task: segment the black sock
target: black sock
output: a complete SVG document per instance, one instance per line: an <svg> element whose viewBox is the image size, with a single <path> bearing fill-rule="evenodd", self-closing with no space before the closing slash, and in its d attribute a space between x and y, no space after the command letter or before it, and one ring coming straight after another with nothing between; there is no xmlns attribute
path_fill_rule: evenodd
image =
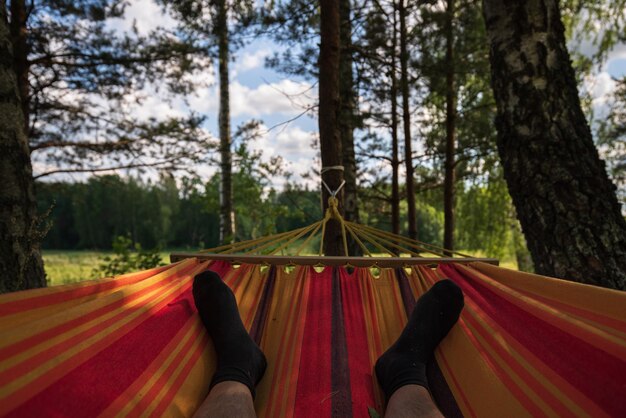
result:
<svg viewBox="0 0 626 418"><path fill-rule="evenodd" d="M444 280L436 283L430 290L420 297L416 304L407 324L397 341L379 358L375 366L375 370L379 383L385 394L387 401L396 390L405 385L414 384L429 388L426 376L426 364L433 355L435 349L457 321L464 304L464 298L461 290L456 284L449 280Z"/></svg>
<svg viewBox="0 0 626 418"><path fill-rule="evenodd" d="M211 389L215 384L226 381L235 381L245 384L250 390L254 398L256 384L261 380L266 368L266 358L258 346L251 338L243 325L238 311L235 297L230 289L217 274L211 271L206 271L194 277L193 290L194 300L202 321L212 340L217 354L217 367L211 383Z"/></svg>

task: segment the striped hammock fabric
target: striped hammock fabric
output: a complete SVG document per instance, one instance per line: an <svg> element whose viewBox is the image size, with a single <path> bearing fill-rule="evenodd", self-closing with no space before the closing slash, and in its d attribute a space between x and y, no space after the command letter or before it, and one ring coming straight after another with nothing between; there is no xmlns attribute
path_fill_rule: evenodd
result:
<svg viewBox="0 0 626 418"><path fill-rule="evenodd" d="M434 398L446 416L489 417L557 416L622 417L626 415L626 293L507 270L487 264L442 264L435 270L424 266L380 270L376 277L369 268L356 268L351 274L343 268L300 266L288 269L187 259L172 265L110 279L28 291L0 296L0 415L16 417L190 416L205 398L215 362L212 346L196 313L191 293L192 277L208 268L220 274L236 295L243 322L267 356L269 367L257 390L255 405L260 417L368 417L368 407L383 413L383 399L372 372L376 359L398 336L416 299L435 282L447 276L464 290L466 305L459 322L436 351L436 359L428 370Z"/></svg>

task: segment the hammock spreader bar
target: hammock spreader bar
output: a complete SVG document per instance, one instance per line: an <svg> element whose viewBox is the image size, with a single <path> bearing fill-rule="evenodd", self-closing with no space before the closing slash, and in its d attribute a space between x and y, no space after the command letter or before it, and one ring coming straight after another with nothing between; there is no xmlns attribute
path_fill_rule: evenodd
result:
<svg viewBox="0 0 626 418"><path fill-rule="evenodd" d="M413 265L436 265L446 263L457 263L464 264L472 262L484 262L489 264L498 265L498 259L492 258L463 258L441 257L356 257L334 256L290 256L268 255L234 254L216 254L185 252L175 252L170 254L170 262L176 262L191 258L201 260L212 260L229 262L235 264L254 264L282 266L286 265L317 266L341 266L390 268L407 267Z"/></svg>

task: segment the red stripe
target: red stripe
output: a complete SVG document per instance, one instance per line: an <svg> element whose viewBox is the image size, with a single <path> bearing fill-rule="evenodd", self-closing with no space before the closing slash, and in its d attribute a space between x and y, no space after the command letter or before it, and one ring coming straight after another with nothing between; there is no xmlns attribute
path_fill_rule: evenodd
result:
<svg viewBox="0 0 626 418"><path fill-rule="evenodd" d="M163 287L175 281L184 278L195 265L190 266L141 290L124 297L89 313L34 335L9 346L0 349L0 358L6 359L18 354L30 348L40 344L62 333L66 332L90 321L98 318L120 307L133 301L158 288ZM69 346L71 346L93 334L115 321L128 314L128 312L122 312L104 322L99 323L77 335L54 346L50 350L62 351ZM9 373L10 378L14 378L15 374L22 374L17 369L31 369L35 366L34 359L32 358L28 360L27 364L21 363L7 370L0 374L1 379L5 379L5 374ZM48 360L49 356L43 356L39 354L35 357L42 361ZM141 307L137 306L131 310L139 309Z"/></svg>
<svg viewBox="0 0 626 418"><path fill-rule="evenodd" d="M4 316L28 311L48 306L65 302L90 295L99 293L135 283L153 276L172 267L174 265L168 265L120 278L103 281L96 281L91 285L74 288L62 291L4 303L0 304L0 316Z"/></svg>
<svg viewBox="0 0 626 418"><path fill-rule="evenodd" d="M442 265L440 268L457 282L467 296L473 299L492 320L497 323L522 345L569 383L593 401L610 415L619 417L626 409L626 399L623 395L626 391L626 360L617 358L554 326L538 318L494 292L470 274L452 266Z"/></svg>
<svg viewBox="0 0 626 418"><path fill-rule="evenodd" d="M316 273L314 269L310 269L310 289L302 347L299 376L296 392L295 410L294 417L331 417L332 394L331 383L331 326L332 314L330 301L332 296L332 268L327 267L320 273Z"/></svg>
<svg viewBox="0 0 626 418"><path fill-rule="evenodd" d="M523 289L515 288L516 291L530 298L541 302L551 307L560 311L570 313L576 316L595 322L599 324L616 330L623 333L626 333L626 323L625 321L613 318L581 308L550 298L527 291Z"/></svg>
<svg viewBox="0 0 626 418"><path fill-rule="evenodd" d="M101 413L136 380L195 312L190 290L186 292L157 312L139 326L133 329L101 352L69 373L11 413L15 416L54 416L77 417L97 416Z"/></svg>
<svg viewBox="0 0 626 418"><path fill-rule="evenodd" d="M373 366L370 362L366 327L363 306L363 301L356 270L350 276L344 269L340 269L341 273L341 283L346 341L347 346L353 406L353 417L369 418L368 406L375 407L376 402L374 393L372 372Z"/></svg>
<svg viewBox="0 0 626 418"><path fill-rule="evenodd" d="M197 362L204 351L208 343L208 334L203 333L202 336L203 341L198 344L192 355L184 366L182 370L170 387L166 394L164 395L156 409L152 412L150 416L155 417L159 417L163 416L166 409L171 403L174 397L187 378L192 368Z"/></svg>

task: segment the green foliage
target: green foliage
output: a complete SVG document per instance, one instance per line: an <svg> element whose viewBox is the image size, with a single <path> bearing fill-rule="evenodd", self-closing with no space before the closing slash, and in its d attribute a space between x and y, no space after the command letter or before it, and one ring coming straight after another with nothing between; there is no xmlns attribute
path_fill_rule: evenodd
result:
<svg viewBox="0 0 626 418"><path fill-rule="evenodd" d="M510 257L515 251L515 246L513 230L517 226L513 208L506 184L500 173L490 176L487 183L477 183L468 185L457 193L457 226L456 231L458 247L473 251L480 250L485 252L490 256L500 258Z"/></svg>
<svg viewBox="0 0 626 418"><path fill-rule="evenodd" d="M129 237L119 236L114 239L112 244L114 255L112 256L107 255L101 259L102 263L94 270L93 275L103 277L115 276L134 271L138 271L148 269L162 265L160 251L158 248L150 250L144 250L139 243L133 243Z"/></svg>

